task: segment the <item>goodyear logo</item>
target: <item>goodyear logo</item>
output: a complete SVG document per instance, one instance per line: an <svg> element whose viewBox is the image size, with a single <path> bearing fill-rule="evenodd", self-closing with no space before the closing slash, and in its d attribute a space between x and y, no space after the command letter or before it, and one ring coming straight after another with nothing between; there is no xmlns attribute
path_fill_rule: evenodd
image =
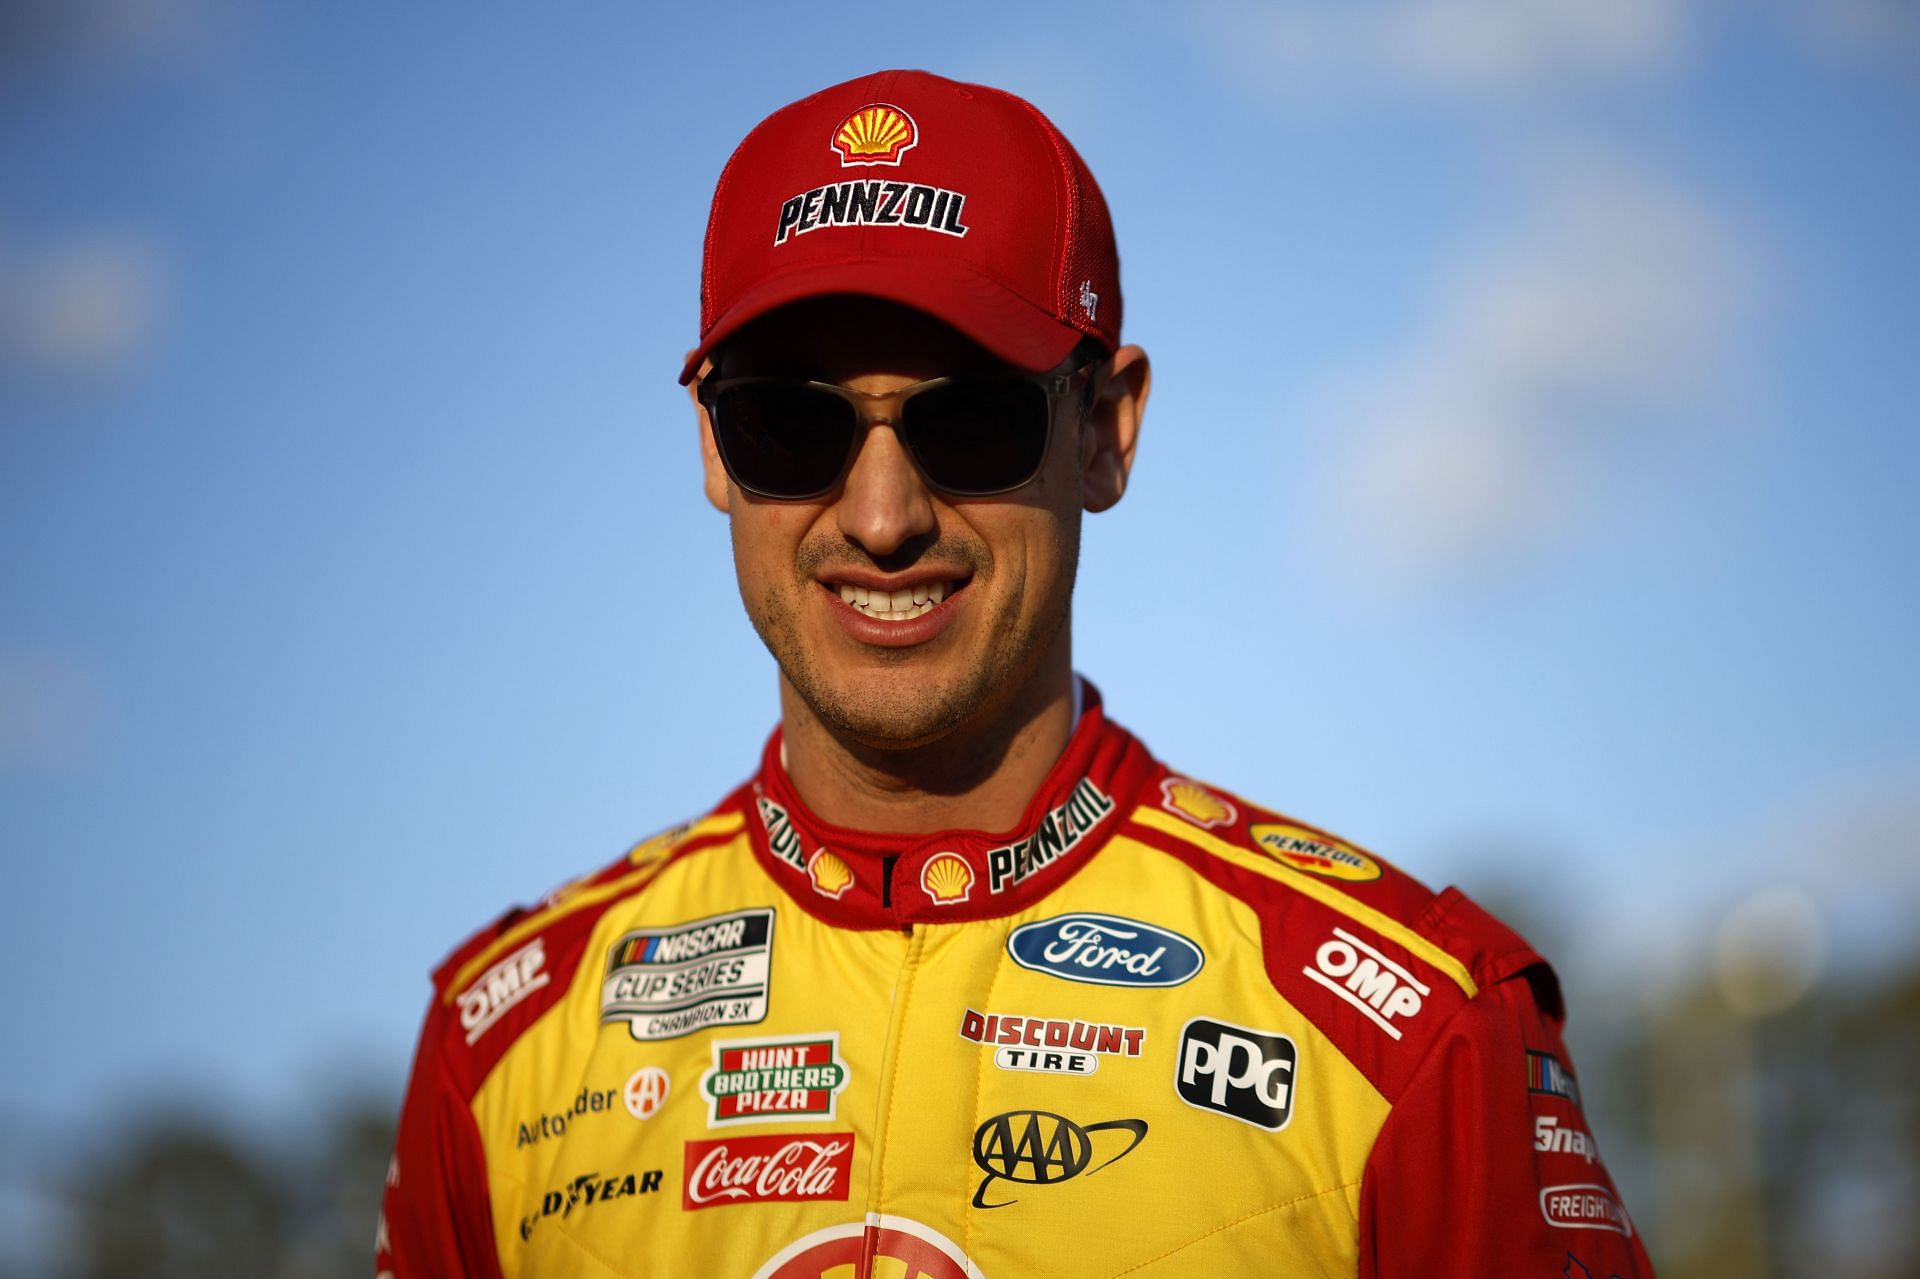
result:
<svg viewBox="0 0 1920 1279"><path fill-rule="evenodd" d="M918 143L917 125L903 108L884 103L875 103L860 108L848 116L834 131L830 144L843 166L864 165L898 165L905 152Z"/></svg>
<svg viewBox="0 0 1920 1279"><path fill-rule="evenodd" d="M1253 825L1250 832L1255 841L1277 860L1297 869L1330 878L1352 882L1364 882L1379 879L1382 872L1378 861L1342 841L1301 826L1281 823Z"/></svg>

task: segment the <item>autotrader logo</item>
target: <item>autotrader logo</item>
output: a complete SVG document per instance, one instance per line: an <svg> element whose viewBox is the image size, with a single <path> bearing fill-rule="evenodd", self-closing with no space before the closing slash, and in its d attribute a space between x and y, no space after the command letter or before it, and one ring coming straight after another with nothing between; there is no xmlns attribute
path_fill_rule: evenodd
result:
<svg viewBox="0 0 1920 1279"><path fill-rule="evenodd" d="M1248 1028L1204 1018L1193 1018L1183 1027L1176 1069L1176 1090L1183 1101L1194 1107L1219 1113L1262 1128L1278 1132L1290 1121L1296 1083L1297 1052L1293 1041L1285 1034Z"/></svg>

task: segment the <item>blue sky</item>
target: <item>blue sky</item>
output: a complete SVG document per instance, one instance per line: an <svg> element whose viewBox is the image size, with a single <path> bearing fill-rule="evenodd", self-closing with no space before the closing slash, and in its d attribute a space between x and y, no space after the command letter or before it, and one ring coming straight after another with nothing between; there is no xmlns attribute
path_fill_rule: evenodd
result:
<svg viewBox="0 0 1920 1279"><path fill-rule="evenodd" d="M285 1115L344 1078L397 1089L434 962L472 928L716 799L748 772L776 712L773 668L741 617L721 522L699 497L692 419L673 375L696 330L699 243L712 183L734 142L767 112L817 87L892 64L994 83L1029 96L1077 141L1116 211L1130 337L1154 355L1155 387L1133 491L1089 529L1076 615L1077 661L1162 758L1518 910L1575 989L1618 1009L1725 951L1729 913L1758 893L1791 894L1839 970L1905 955L1920 890L1920 705L1915 578L1920 22L1893 0L1723 5L1658 0L1158 6L774 6L719 25L683 7L280 6L96 0L18 21L0 83L0 841L12 889L0 907L8 1106L0 1131L97 1124L157 1096L193 1097L238 1119Z"/></svg>

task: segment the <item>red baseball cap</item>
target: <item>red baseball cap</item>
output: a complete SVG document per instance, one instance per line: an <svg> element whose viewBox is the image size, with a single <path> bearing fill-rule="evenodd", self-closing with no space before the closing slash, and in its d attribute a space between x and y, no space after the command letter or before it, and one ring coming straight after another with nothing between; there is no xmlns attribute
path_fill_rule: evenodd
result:
<svg viewBox="0 0 1920 1279"><path fill-rule="evenodd" d="M746 136L720 175L711 209L703 258L700 342L679 377L686 384L717 344L749 322L785 304L825 294L861 294L909 305L953 326L1011 365L1037 373L1057 366L1084 336L1112 351L1118 345L1122 312L1117 250L1104 196L1073 146L1036 107L1009 93L913 70L877 72L828 88L775 112Z"/></svg>

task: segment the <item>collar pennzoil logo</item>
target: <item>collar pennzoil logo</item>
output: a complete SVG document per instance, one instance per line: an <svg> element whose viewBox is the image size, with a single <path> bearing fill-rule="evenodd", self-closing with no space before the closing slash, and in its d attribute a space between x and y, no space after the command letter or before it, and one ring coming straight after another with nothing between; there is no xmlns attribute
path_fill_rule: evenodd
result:
<svg viewBox="0 0 1920 1279"><path fill-rule="evenodd" d="M1253 825L1250 832L1254 840L1276 859L1296 869L1327 877L1352 882L1364 882L1379 879L1382 873L1378 861L1342 841L1305 827L1282 823Z"/></svg>
<svg viewBox="0 0 1920 1279"><path fill-rule="evenodd" d="M986 854L990 892L997 893L1013 888L1073 850L1092 829L1114 810L1114 801L1088 778L1082 778L1065 801L1045 815L1036 830L1017 843L993 849Z"/></svg>
<svg viewBox="0 0 1920 1279"><path fill-rule="evenodd" d="M770 853L777 859L803 874L807 873L807 860L799 834L794 829L785 808L763 795L757 795L755 802L765 831Z"/></svg>
<svg viewBox="0 0 1920 1279"><path fill-rule="evenodd" d="M1112 986L1167 987L1183 984L1202 970L1206 958L1198 945L1178 933L1130 918L1083 912L1054 917L1017 927L1008 938L1007 950L1019 966L1073 981Z"/></svg>
<svg viewBox="0 0 1920 1279"><path fill-rule="evenodd" d="M643 928L625 933L611 948L601 994L601 1023L627 1022L633 1039L644 1041L672 1039L709 1027L756 1023L767 1016L774 909L760 908L729 913L662 928Z"/></svg>
<svg viewBox="0 0 1920 1279"><path fill-rule="evenodd" d="M838 1094L846 1088L850 1075L840 1055L838 1031L817 1034L715 1042L712 1046L713 1064L700 1079L700 1092L708 1103L708 1126L781 1121L797 1118L834 1118Z"/></svg>
<svg viewBox="0 0 1920 1279"><path fill-rule="evenodd" d="M906 151L918 144L918 127L904 109L885 103L874 103L860 108L848 116L834 132L830 146L839 155L842 166L867 165L898 165Z"/></svg>
<svg viewBox="0 0 1920 1279"><path fill-rule="evenodd" d="M1232 803L1216 795L1205 787L1186 778L1170 776L1162 780L1163 808L1203 828L1211 828L1230 824L1237 819L1237 810Z"/></svg>

